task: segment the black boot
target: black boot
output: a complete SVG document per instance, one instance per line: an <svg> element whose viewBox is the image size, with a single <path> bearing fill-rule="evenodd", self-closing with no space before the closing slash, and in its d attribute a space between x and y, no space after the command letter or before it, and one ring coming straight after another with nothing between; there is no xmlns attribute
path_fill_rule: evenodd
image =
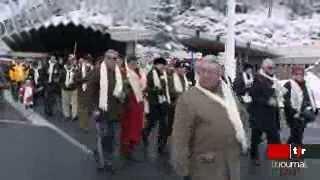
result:
<svg viewBox="0 0 320 180"><path fill-rule="evenodd" d="M143 129L142 134L142 138L144 146L147 147L149 146L148 135L145 129L144 131Z"/></svg>

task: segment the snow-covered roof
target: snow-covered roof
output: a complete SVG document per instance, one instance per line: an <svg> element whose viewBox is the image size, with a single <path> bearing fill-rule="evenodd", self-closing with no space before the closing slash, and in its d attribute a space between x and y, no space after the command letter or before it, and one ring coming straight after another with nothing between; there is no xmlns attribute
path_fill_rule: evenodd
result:
<svg viewBox="0 0 320 180"><path fill-rule="evenodd" d="M318 45L312 45L308 46L302 46L290 47L274 48L274 52L275 52L280 55L286 58L309 58L313 57L316 58L320 58L320 46Z"/></svg>
<svg viewBox="0 0 320 180"><path fill-rule="evenodd" d="M87 11L77 10L78 11L73 11L61 16L54 16L50 18L46 21L42 23L35 26L34 29L47 28L50 26L58 27L57 26L61 25L65 26L69 24L72 24L76 26L82 26L85 28L90 28L95 31L98 31L105 34L108 33L110 34L112 39L120 41L127 41L146 40L151 39L153 35L152 32L149 31L140 26L135 25L131 27L125 26L114 26L113 18L111 14L100 14L98 13L94 14ZM33 28L29 28L28 31L29 31Z"/></svg>

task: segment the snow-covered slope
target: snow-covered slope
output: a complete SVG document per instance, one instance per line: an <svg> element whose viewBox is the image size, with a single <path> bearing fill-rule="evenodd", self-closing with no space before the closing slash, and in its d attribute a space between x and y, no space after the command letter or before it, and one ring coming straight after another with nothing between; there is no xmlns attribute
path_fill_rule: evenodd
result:
<svg viewBox="0 0 320 180"><path fill-rule="evenodd" d="M289 10L284 6L278 6L274 8L273 17L269 18L267 16L266 8L261 7L247 14L237 14L236 21L236 39L242 42L250 42L255 45L273 47L284 47L293 46L310 45L320 39L319 35L320 31L320 15L316 14L311 18L306 18L300 17L295 20L288 20L288 14ZM227 25L227 19L223 14L209 7L205 7L204 9L192 9L175 18L173 25L176 28L185 27L183 28L198 29L214 37L219 36L225 38Z"/></svg>
<svg viewBox="0 0 320 180"><path fill-rule="evenodd" d="M156 26L158 31L160 31L159 35L155 37L155 43L145 45L145 49L149 51L159 51L170 52L174 54L184 54L183 50L184 48L177 40L178 33L180 28L185 28L194 30L198 29L213 37L220 37L225 38L226 34L227 22L226 16L216 9L209 7L193 7L179 15L172 15L169 22L161 20L155 16L162 14L166 14L166 12L154 12L155 10L150 8L157 5L162 0L119 0L115 1L93 0L82 0L83 3L76 3L72 0L55 0L61 2L66 6L80 6L86 10L81 13L67 13L75 15L70 19L76 19L80 23L101 25L109 26L113 24L132 27L150 28L150 24ZM287 47L294 46L309 45L319 40L320 28L320 15L315 14L311 17L299 17L294 20L289 20L289 14L291 11L288 7L277 4L273 7L272 15L271 19L267 17L267 8L257 3L256 7L250 8L247 14L237 14L236 21L236 39L242 42L251 42L251 44L262 47ZM27 9L40 2L39 0L19 0L20 5L11 4L11 7L16 6L18 10ZM0 21L6 18L12 14L9 5L2 3L5 1L0 1ZM176 1L171 1L167 7L173 6L173 12L179 11L182 12L178 0ZM57 22L66 17L53 17L48 21L42 23ZM93 17L91 12L97 12L97 16ZM165 5L162 9L167 9ZM147 17L149 21L144 21ZM88 13L83 12L88 11Z"/></svg>

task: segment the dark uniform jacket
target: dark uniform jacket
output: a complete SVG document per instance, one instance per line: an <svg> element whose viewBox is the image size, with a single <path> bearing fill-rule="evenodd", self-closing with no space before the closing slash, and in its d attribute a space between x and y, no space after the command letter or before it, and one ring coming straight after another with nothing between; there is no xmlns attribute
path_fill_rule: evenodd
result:
<svg viewBox="0 0 320 180"><path fill-rule="evenodd" d="M71 84L67 87L66 87L65 83L67 72L65 68L62 69L60 79L60 85L63 90L71 91L76 90L79 84L79 80L77 76L78 72L78 68L77 67L73 67L74 69L73 71L74 75L73 79L73 83Z"/></svg>
<svg viewBox="0 0 320 180"><path fill-rule="evenodd" d="M301 123L304 121L297 119L295 119L294 116L298 111L292 107L291 100L291 90L292 90L290 81L289 81L283 86L288 90L287 92L284 96L284 108L287 122L289 127L294 127L297 123ZM305 83L301 84L298 83L303 92L303 99L302 106L300 112L303 112L308 106L310 107L312 106L310 100L310 99L307 88Z"/></svg>
<svg viewBox="0 0 320 180"><path fill-rule="evenodd" d="M165 96L166 94L166 88L165 90L166 85L165 80L162 78L160 77L163 77L163 73L156 69L157 72L159 77L162 88L160 89L154 85L153 78L153 74L152 70L148 73L147 78L147 85L148 101L150 105L158 105L159 103L159 95Z"/></svg>
<svg viewBox="0 0 320 180"><path fill-rule="evenodd" d="M168 77L168 82L169 90L171 101L172 104L175 105L177 100L182 93L181 92L177 92L174 86L173 74L169 76ZM184 79L184 77L179 75L178 76L182 84L183 90L185 90L186 85Z"/></svg>
<svg viewBox="0 0 320 180"><path fill-rule="evenodd" d="M60 92L60 85L61 73L61 69L58 64L55 64L53 69L52 80L53 81L49 82L49 76L50 78L49 71L49 66L46 67L45 72L44 78L45 92L49 97L51 93L59 94Z"/></svg>
<svg viewBox="0 0 320 180"><path fill-rule="evenodd" d="M44 86L43 85L44 83L46 78L46 74L45 69L41 68L38 70L39 74L38 84L35 85L38 87ZM29 72L29 74L28 78L36 83L35 80L35 71L32 67Z"/></svg>
<svg viewBox="0 0 320 180"><path fill-rule="evenodd" d="M257 74L254 80L252 89L250 90L250 94L252 98L251 111L252 118L250 118L251 122L250 121L251 128L257 128L265 130L276 129L280 129L280 124L279 109L278 107L274 107L269 105L268 102L271 98L276 98L276 93L274 88L272 88L273 84L273 82L265 77L259 74Z"/></svg>
<svg viewBox="0 0 320 180"><path fill-rule="evenodd" d="M86 76L84 79L82 76L81 68L80 66L80 71L77 72L76 78L78 81L78 97L79 109L88 109L92 98L90 93L88 79L89 74L94 70L89 67L86 67ZM87 85L87 87L85 91L83 90L82 86L85 82Z"/></svg>
<svg viewBox="0 0 320 180"><path fill-rule="evenodd" d="M247 88L245 84L245 81L244 81L242 73L238 75L235 80L233 84L233 89L234 91L238 97L241 103L243 103L242 96L243 96L248 92L250 92L250 88Z"/></svg>
<svg viewBox="0 0 320 180"><path fill-rule="evenodd" d="M100 84L100 69L101 63L100 63L89 73L87 77L88 89L88 93L90 97L89 104L88 103L89 112L92 112L99 109L99 104ZM116 82L114 70L108 69L108 83L109 81L108 88L108 112L110 120L119 120L120 115L121 111L121 103L119 99L117 97L113 96L113 92L115 87Z"/></svg>

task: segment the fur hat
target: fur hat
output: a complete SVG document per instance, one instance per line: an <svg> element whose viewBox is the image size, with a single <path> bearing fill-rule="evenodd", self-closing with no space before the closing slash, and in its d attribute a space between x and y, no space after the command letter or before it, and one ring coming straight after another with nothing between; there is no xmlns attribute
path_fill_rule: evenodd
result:
<svg viewBox="0 0 320 180"><path fill-rule="evenodd" d="M154 60L153 64L156 65L160 64L167 65L167 61L163 58L162 57L158 58L154 59Z"/></svg>
<svg viewBox="0 0 320 180"><path fill-rule="evenodd" d="M246 71L248 69L253 69L253 66L250 64L247 63L243 65L243 70Z"/></svg>
<svg viewBox="0 0 320 180"><path fill-rule="evenodd" d="M184 63L180 61L177 61L174 66L176 68L183 68L184 67Z"/></svg>

